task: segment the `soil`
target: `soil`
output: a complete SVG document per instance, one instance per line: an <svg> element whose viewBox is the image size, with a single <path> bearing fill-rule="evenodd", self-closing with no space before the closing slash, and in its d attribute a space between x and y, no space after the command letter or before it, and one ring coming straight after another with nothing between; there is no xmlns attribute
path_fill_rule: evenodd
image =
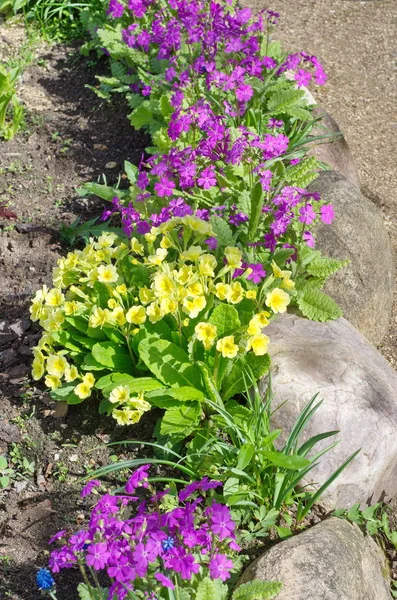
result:
<svg viewBox="0 0 397 600"><path fill-rule="evenodd" d="M58 530L80 524L87 516L87 505L79 497L82 477L119 456L124 458L144 455L144 446L127 451L122 445L109 448L103 447L106 442L127 439L149 440L156 415L152 415L133 428L115 428L113 420L98 416L96 406L89 402L70 408L67 417L57 417L54 404L42 386L29 380L31 350L38 338L38 329L30 323L28 309L30 298L41 285L49 282L56 259L68 249L59 234L60 225L70 225L78 216L84 220L100 214L103 208L100 201L80 197L75 190L85 181L93 181L104 175L109 183L115 183L122 172L124 160L138 162L147 141L127 124L128 108L120 100L112 105L96 97L86 85L95 85L95 75L106 69L106 62L79 57L78 46L51 46L38 44L34 51L35 59L25 71L19 94L27 110L27 126L12 142L0 143L0 200L10 200L18 219L0 222L0 444L0 455L8 453L14 462L15 475L9 488L0 493L0 598L31 600L39 598L34 579L36 569L46 564L48 557L48 539ZM391 37L392 1L358 2L351 0L295 0L293 11L288 0L274 0L272 7L284 14L280 34L287 47L306 49L321 56L330 75L330 81L319 99L341 126L357 160L363 191L381 207L396 248L397 242L396 201L393 197L393 149L388 128L392 82L388 65L392 55ZM0 59L4 60L20 51L26 39L23 27L0 24ZM381 350L392 365L397 366L397 305L389 333ZM58 600L75 599L75 574L66 570L58 579ZM373 152L361 141L370 139ZM325 515L314 513L312 523Z"/></svg>

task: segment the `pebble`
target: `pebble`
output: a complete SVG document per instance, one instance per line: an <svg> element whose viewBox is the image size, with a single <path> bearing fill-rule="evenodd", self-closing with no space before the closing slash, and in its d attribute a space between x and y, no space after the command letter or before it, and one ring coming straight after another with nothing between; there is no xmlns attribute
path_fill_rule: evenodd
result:
<svg viewBox="0 0 397 600"><path fill-rule="evenodd" d="M118 167L117 162L111 161L107 163L106 162L105 168L108 169L114 169Z"/></svg>

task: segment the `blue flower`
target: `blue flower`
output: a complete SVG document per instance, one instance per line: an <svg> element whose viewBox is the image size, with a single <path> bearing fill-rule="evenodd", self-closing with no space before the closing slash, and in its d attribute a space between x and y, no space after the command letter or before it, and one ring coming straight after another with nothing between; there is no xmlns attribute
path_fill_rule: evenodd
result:
<svg viewBox="0 0 397 600"><path fill-rule="evenodd" d="M173 538L172 537L168 537L167 539L162 542L162 547L164 551L167 551L173 548L175 544L175 542Z"/></svg>
<svg viewBox="0 0 397 600"><path fill-rule="evenodd" d="M54 584L55 582L50 572L47 568L41 568L37 573L36 577L36 581L37 585L40 590L47 590L51 588Z"/></svg>

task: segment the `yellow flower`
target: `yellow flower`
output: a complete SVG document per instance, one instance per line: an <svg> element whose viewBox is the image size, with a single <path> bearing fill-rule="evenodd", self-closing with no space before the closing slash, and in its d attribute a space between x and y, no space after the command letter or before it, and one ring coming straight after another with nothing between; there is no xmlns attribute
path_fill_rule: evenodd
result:
<svg viewBox="0 0 397 600"><path fill-rule="evenodd" d="M132 306L128 311L126 314L126 319L128 323L132 323L136 325L138 325L143 324L146 320L146 312L144 307L139 305L135 306Z"/></svg>
<svg viewBox="0 0 397 600"><path fill-rule="evenodd" d="M247 333L252 336L252 335L256 335L261 333L262 329L262 327L256 318L255 317L250 320L247 330Z"/></svg>
<svg viewBox="0 0 397 600"><path fill-rule="evenodd" d="M43 361L37 358L34 358L32 365L32 376L34 380L38 380L42 378L44 374L44 365Z"/></svg>
<svg viewBox="0 0 397 600"><path fill-rule="evenodd" d="M50 388L52 389L56 389L60 387L61 385L61 380L57 377L53 375L47 375L45 378L45 385Z"/></svg>
<svg viewBox="0 0 397 600"><path fill-rule="evenodd" d="M67 255L66 259L64 261L64 265L66 269L70 270L76 267L78 262L78 255L75 253L69 252Z"/></svg>
<svg viewBox="0 0 397 600"><path fill-rule="evenodd" d="M165 298L161 300L160 304L160 308L163 315L175 312L176 311L178 307L178 303L174 299L170 298Z"/></svg>
<svg viewBox="0 0 397 600"><path fill-rule="evenodd" d="M272 268L274 276L278 278L283 278L285 272L278 266L274 260L272 262Z"/></svg>
<svg viewBox="0 0 397 600"><path fill-rule="evenodd" d="M118 306L117 302L114 298L110 298L107 303L108 308L113 310L117 306Z"/></svg>
<svg viewBox="0 0 397 600"><path fill-rule="evenodd" d="M196 318L200 312L204 309L206 305L206 301L204 296L194 297L191 301L187 298L184 299L182 304L184 312L192 319Z"/></svg>
<svg viewBox="0 0 397 600"><path fill-rule="evenodd" d="M149 255L148 258L148 262L149 262L154 265L158 266L163 262L167 255L167 250L163 248L158 248L155 253L154 255Z"/></svg>
<svg viewBox="0 0 397 600"><path fill-rule="evenodd" d="M147 242L152 243L156 240L158 233L158 228L154 227L153 226L148 234L147 232L144 236Z"/></svg>
<svg viewBox="0 0 397 600"><path fill-rule="evenodd" d="M109 265L101 265L98 267L97 274L98 274L97 278L99 282L107 284L115 283L119 277L116 266L111 264Z"/></svg>
<svg viewBox="0 0 397 600"><path fill-rule="evenodd" d="M116 409L112 411L112 415L115 419L119 425L129 425L136 424L140 419L143 413L142 411L125 408L126 409Z"/></svg>
<svg viewBox="0 0 397 600"><path fill-rule="evenodd" d="M256 299L257 295L257 294L256 290L248 290L246 293L246 298L249 299Z"/></svg>
<svg viewBox="0 0 397 600"><path fill-rule="evenodd" d="M270 341L269 337L263 334L257 334L249 338L246 349L247 351L252 350L256 356L261 356L267 353L268 346Z"/></svg>
<svg viewBox="0 0 397 600"><path fill-rule="evenodd" d="M66 301L64 305L64 311L66 316L70 316L76 314L76 313L78 310L78 306L76 301Z"/></svg>
<svg viewBox="0 0 397 600"><path fill-rule="evenodd" d="M142 255L144 254L144 246L136 239L138 238L133 237L130 243L132 251L137 254Z"/></svg>
<svg viewBox="0 0 397 600"><path fill-rule="evenodd" d="M151 406L148 402L144 400L144 395L142 391L138 396L132 397L128 400L128 406L138 410L142 412L146 412L150 410Z"/></svg>
<svg viewBox="0 0 397 600"><path fill-rule="evenodd" d="M92 387L88 383L83 381L74 388L74 393L82 400L87 398L91 395L92 391Z"/></svg>
<svg viewBox="0 0 397 600"><path fill-rule="evenodd" d="M173 280L167 275L162 273L158 273L154 278L153 285L153 289L159 294L163 294L170 295L173 291L175 286Z"/></svg>
<svg viewBox="0 0 397 600"><path fill-rule="evenodd" d="M146 287L144 287L139 289L139 298L141 302L145 305L149 303L154 300L154 295L153 291Z"/></svg>
<svg viewBox="0 0 397 600"><path fill-rule="evenodd" d="M95 306L93 309L91 314L89 318L89 326L93 328L99 327L103 327L105 324L109 324L113 323L113 317L111 312L107 309L103 309Z"/></svg>
<svg viewBox="0 0 397 600"><path fill-rule="evenodd" d="M65 319L62 313L63 312L59 310L50 315L48 319L44 320L44 322L40 321L40 322L45 330L51 333L57 331L61 330L61 326Z"/></svg>
<svg viewBox="0 0 397 600"><path fill-rule="evenodd" d="M31 320L34 322L38 321L41 317L43 312L42 303L38 301L33 300L33 301L30 307Z"/></svg>
<svg viewBox="0 0 397 600"><path fill-rule="evenodd" d="M224 253L230 267L233 268L237 268L241 267L242 261L242 252L236 247L226 247Z"/></svg>
<svg viewBox="0 0 397 600"><path fill-rule="evenodd" d="M182 325L185 327L188 327L190 322L191 321L187 318L182 321Z"/></svg>
<svg viewBox="0 0 397 600"><path fill-rule="evenodd" d="M188 292L186 288L182 286L178 286L176 292L176 297L178 301L178 302L182 302L185 297L188 296Z"/></svg>
<svg viewBox="0 0 397 600"><path fill-rule="evenodd" d="M288 305L290 301L290 296L280 288L276 288L267 294L265 304L270 308L271 308L274 313L282 313L286 312Z"/></svg>
<svg viewBox="0 0 397 600"><path fill-rule="evenodd" d="M163 237L160 243L160 247L166 249L170 248L173 245L171 241L167 236L163 236Z"/></svg>
<svg viewBox="0 0 397 600"><path fill-rule="evenodd" d="M223 283L217 283L215 287L215 294L221 301L225 300L229 292L230 288L231 287L227 284Z"/></svg>
<svg viewBox="0 0 397 600"><path fill-rule="evenodd" d="M158 303L156 302L152 302L146 309L146 313L151 323L155 323L162 319L164 315L163 314Z"/></svg>
<svg viewBox="0 0 397 600"><path fill-rule="evenodd" d="M234 342L234 336L227 336L217 341L216 349L221 353L224 358L233 358L237 355L238 351L238 346Z"/></svg>
<svg viewBox="0 0 397 600"><path fill-rule="evenodd" d="M210 254L204 254L200 256L198 263L198 269L200 274L206 276L213 277L215 273L213 272L217 265L217 262L214 256Z"/></svg>
<svg viewBox="0 0 397 600"><path fill-rule="evenodd" d="M53 342L53 337L50 335L46 333L40 338L37 348L39 349L44 348L47 346L51 346ZM35 351L35 347L33 350L34 356L36 356Z"/></svg>
<svg viewBox="0 0 397 600"><path fill-rule="evenodd" d="M54 288L49 291L47 295L46 294L45 302L47 306L57 307L61 305L63 303L64 299L64 295L59 289L55 288Z"/></svg>
<svg viewBox="0 0 397 600"><path fill-rule="evenodd" d="M116 387L111 391L109 398L110 403L124 403L128 401L130 397L130 392L128 387L126 386L121 385Z"/></svg>
<svg viewBox="0 0 397 600"><path fill-rule="evenodd" d="M95 245L95 249L109 248L113 245L117 238L116 234L108 232L103 232L99 237L97 242Z"/></svg>
<svg viewBox="0 0 397 600"><path fill-rule="evenodd" d="M188 295L193 296L198 296L203 295L203 287L201 283L197 282L189 285L187 289L188 293Z"/></svg>
<svg viewBox="0 0 397 600"><path fill-rule="evenodd" d="M211 225L199 218L194 216L189 215L181 219L183 223L189 226L192 230L200 234L205 235L209 235L213 233Z"/></svg>
<svg viewBox="0 0 397 600"><path fill-rule="evenodd" d="M291 275L290 272L285 272L286 274L283 279L283 281L281 285L283 289L291 290L295 288L295 283L294 281L290 279Z"/></svg>
<svg viewBox="0 0 397 600"><path fill-rule="evenodd" d="M65 381L67 382L71 382L75 380L79 375L78 371L76 366L72 365L72 366L67 365L69 366L65 369Z"/></svg>
<svg viewBox="0 0 397 600"><path fill-rule="evenodd" d="M209 323L201 322L196 325L195 330L196 335L198 340L202 342L206 350L209 350L213 344L217 334L217 330L216 326Z"/></svg>
<svg viewBox="0 0 397 600"><path fill-rule="evenodd" d="M67 361L64 356L60 355L50 355L47 360L46 369L49 375L53 375L59 378L62 377L68 365Z"/></svg>
<svg viewBox="0 0 397 600"><path fill-rule="evenodd" d="M236 304L242 301L244 297L244 289L240 283L241 282L235 282L230 285L230 286L226 297L229 303Z"/></svg>
<svg viewBox="0 0 397 600"><path fill-rule="evenodd" d="M268 325L269 323L268 317L270 316L270 313L266 311L263 311L259 313L254 317L261 326L264 327Z"/></svg>
<svg viewBox="0 0 397 600"><path fill-rule="evenodd" d="M174 276L176 281L180 284L184 285L188 284L191 280L193 276L193 272L192 267L187 265L183 265L179 270L180 271L174 271Z"/></svg>
<svg viewBox="0 0 397 600"><path fill-rule="evenodd" d="M89 387L93 387L95 383L95 378L92 373L88 372L90 373L86 373L83 378L83 383L87 384Z"/></svg>
<svg viewBox="0 0 397 600"><path fill-rule="evenodd" d="M187 250L185 251L180 254L180 259L183 261L189 261L194 262L198 260L201 254L203 254L203 249L199 246L192 246Z"/></svg>
<svg viewBox="0 0 397 600"><path fill-rule="evenodd" d="M121 327L126 323L126 316L125 316L123 308L120 306L118 306L114 308L112 312L112 316L116 323Z"/></svg>
<svg viewBox="0 0 397 600"><path fill-rule="evenodd" d="M118 294L123 295L127 294L127 289L125 284L120 284L122 285L118 285L115 290Z"/></svg>

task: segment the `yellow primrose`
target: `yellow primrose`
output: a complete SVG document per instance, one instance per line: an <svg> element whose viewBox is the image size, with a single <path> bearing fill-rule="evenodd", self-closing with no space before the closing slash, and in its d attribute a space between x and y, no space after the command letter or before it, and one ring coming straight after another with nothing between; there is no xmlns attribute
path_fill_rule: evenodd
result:
<svg viewBox="0 0 397 600"><path fill-rule="evenodd" d="M226 247L224 253L230 267L233 268L237 268L241 267L242 261L242 252L236 247Z"/></svg>
<svg viewBox="0 0 397 600"><path fill-rule="evenodd" d="M190 300L188 297L183 300L182 304L184 312L192 319L196 318L200 312L204 309L206 305L206 301L204 296L198 296Z"/></svg>
<svg viewBox="0 0 397 600"><path fill-rule="evenodd" d="M213 277L215 273L213 272L217 265L217 262L214 256L210 254L204 254L199 257L198 263L198 269L200 274L206 276Z"/></svg>
<svg viewBox="0 0 397 600"><path fill-rule="evenodd" d="M150 410L151 406L148 402L144 400L144 395L142 391L138 396L131 397L128 401L128 406L138 410L142 412L146 412Z"/></svg>
<svg viewBox="0 0 397 600"><path fill-rule="evenodd" d="M229 287L226 297L227 301L233 304L236 304L242 301L244 297L244 289L241 284L240 282L233 282Z"/></svg>
<svg viewBox="0 0 397 600"><path fill-rule="evenodd" d="M76 301L66 301L64 305L64 312L66 316L70 316L76 314L78 310L78 306Z"/></svg>
<svg viewBox="0 0 397 600"><path fill-rule="evenodd" d="M167 249L173 246L172 242L167 236L163 236L160 243L160 247L164 249Z"/></svg>
<svg viewBox="0 0 397 600"><path fill-rule="evenodd" d="M202 284L198 282L196 282L191 284L187 287L188 295L193 296L198 296L203 295L204 290Z"/></svg>
<svg viewBox="0 0 397 600"><path fill-rule="evenodd" d="M97 269L96 267L90 270L89 270L87 274L89 283L92 285L97 281L98 281L98 267Z"/></svg>
<svg viewBox="0 0 397 600"><path fill-rule="evenodd" d="M201 322L196 325L195 330L196 335L198 340L202 342L206 350L209 350L213 344L217 334L217 330L216 326L209 323Z"/></svg>
<svg viewBox="0 0 397 600"><path fill-rule="evenodd" d="M108 265L99 265L97 272L97 277L98 281L102 283L109 284L117 282L119 276L115 265L110 264Z"/></svg>
<svg viewBox="0 0 397 600"><path fill-rule="evenodd" d="M216 297L222 301L225 300L230 290L230 286L228 284L222 283L217 283L215 287L215 293Z"/></svg>
<svg viewBox="0 0 397 600"><path fill-rule="evenodd" d="M248 290L246 293L246 298L249 299L256 299L257 295L257 291L255 290Z"/></svg>
<svg viewBox="0 0 397 600"><path fill-rule="evenodd" d="M127 409L116 409L111 412L113 417L119 425L129 425L136 424L140 419L143 413L142 411Z"/></svg>
<svg viewBox="0 0 397 600"><path fill-rule="evenodd" d="M34 300L31 305L29 311L30 309L31 320L34 322L38 321L42 316L43 312L43 308L41 302L37 302Z"/></svg>
<svg viewBox="0 0 397 600"><path fill-rule="evenodd" d="M201 255L204 251L203 250L200 246L192 246L187 250L186 250L180 254L180 260L184 262L187 261L194 262L198 260Z"/></svg>
<svg viewBox="0 0 397 600"><path fill-rule="evenodd" d="M78 371L76 366L72 365L72 366L67 365L69 366L65 369L65 381L67 382L71 382L75 380L79 375Z"/></svg>
<svg viewBox="0 0 397 600"><path fill-rule="evenodd" d="M158 228L154 227L153 226L148 234L147 232L144 236L147 242L152 243L156 240L158 233Z"/></svg>
<svg viewBox="0 0 397 600"><path fill-rule="evenodd" d="M55 288L52 288L47 294L45 300L45 302L47 306L58 307L63 303L64 299L64 295L59 289Z"/></svg>
<svg viewBox="0 0 397 600"><path fill-rule="evenodd" d="M113 245L117 238L116 234L108 232L103 232L99 237L97 243L94 244L95 249L109 248Z"/></svg>
<svg viewBox="0 0 397 600"><path fill-rule="evenodd" d="M267 326L269 323L268 317L270 316L270 313L266 311L263 311L255 315L254 319L263 327Z"/></svg>
<svg viewBox="0 0 397 600"><path fill-rule="evenodd" d="M53 375L60 378L62 377L68 365L68 363L64 356L60 355L50 355L47 360L46 369L49 375Z"/></svg>
<svg viewBox="0 0 397 600"><path fill-rule="evenodd" d="M92 373L88 372L90 373L86 373L83 378L83 383L87 384L89 387L93 387L95 383L95 378Z"/></svg>
<svg viewBox="0 0 397 600"><path fill-rule="evenodd" d="M233 358L237 355L239 347L234 342L234 336L230 335L220 339L217 343L216 348L221 353L224 358Z"/></svg>
<svg viewBox="0 0 397 600"><path fill-rule="evenodd" d="M69 252L67 255L66 259L64 260L64 264L65 268L69 270L73 269L77 266L78 260L78 255L75 253Z"/></svg>
<svg viewBox="0 0 397 600"><path fill-rule="evenodd" d="M188 296L188 292L186 288L182 286L178 286L176 292L176 297L178 301L178 302L182 302L182 300Z"/></svg>
<svg viewBox="0 0 397 600"><path fill-rule="evenodd" d="M51 315L43 323L41 319L39 324L42 324L43 328L50 333L58 331L61 329L61 326L65 319L64 318L62 311L58 310Z"/></svg>
<svg viewBox="0 0 397 600"><path fill-rule="evenodd" d="M139 305L136 305L131 307L126 314L126 319L128 323L132 323L136 325L138 325L143 324L146 320L146 312L144 307Z"/></svg>
<svg viewBox="0 0 397 600"><path fill-rule="evenodd" d="M158 266L163 262L166 257L168 253L166 249L164 248L158 248L155 253L154 255L149 255L148 258L148 262L149 262L154 265Z"/></svg>
<svg viewBox="0 0 397 600"><path fill-rule="evenodd" d="M145 286L139 289L139 298L141 302L145 305L149 303L154 300L155 297L153 291Z"/></svg>
<svg viewBox="0 0 397 600"><path fill-rule="evenodd" d="M189 283L190 282L194 275L193 270L191 265L183 265L178 271L174 271L174 276L176 281L180 284L185 285Z"/></svg>
<svg viewBox="0 0 397 600"><path fill-rule="evenodd" d="M276 263L273 259L272 264L272 268L274 276L278 278L283 278L285 273Z"/></svg>
<svg viewBox="0 0 397 600"><path fill-rule="evenodd" d="M114 308L112 312L112 316L115 322L121 327L126 323L126 317L124 313L124 309L120 306L118 306Z"/></svg>
<svg viewBox="0 0 397 600"><path fill-rule="evenodd" d="M170 294L173 292L175 285L171 278L167 275L163 273L159 273L154 277L153 284L153 288L157 293L162 294Z"/></svg>
<svg viewBox="0 0 397 600"><path fill-rule="evenodd" d="M127 293L127 288L125 284L120 284L122 285L118 285L115 290L118 294L122 295L126 295Z"/></svg>
<svg viewBox="0 0 397 600"><path fill-rule="evenodd" d="M283 280L281 286L283 288L289 290L291 290L295 288L295 283L294 281L290 279L291 275L290 272L285 272L286 274L283 278Z"/></svg>
<svg viewBox="0 0 397 600"><path fill-rule="evenodd" d="M146 313L151 323L155 323L162 319L164 315L160 308L159 304L156 302L152 302L146 309Z"/></svg>
<svg viewBox="0 0 397 600"><path fill-rule="evenodd" d="M177 301L171 298L165 298L161 300L160 305L161 312L165 315L166 314L173 313L178 309L178 305Z"/></svg>
<svg viewBox="0 0 397 600"><path fill-rule="evenodd" d="M39 340L37 348L39 349L44 348L46 348L46 346L51 346L54 340L53 341L53 337L50 334L46 333L47 334L43 334L40 340ZM33 352L36 357L35 350L36 349L33 349Z"/></svg>
<svg viewBox="0 0 397 600"><path fill-rule="evenodd" d="M109 398L110 403L124 403L128 401L130 397L130 392L128 387L126 386L121 385L116 387L111 391Z"/></svg>
<svg viewBox="0 0 397 600"><path fill-rule="evenodd" d="M89 326L93 328L99 327L103 327L104 325L113 323L113 317L111 312L107 309L101 309L100 307L94 306L91 314L89 318Z"/></svg>
<svg viewBox="0 0 397 600"><path fill-rule="evenodd" d="M32 376L34 380L38 380L41 379L44 374L44 365L43 361L38 359L39 358L34 358L33 362L32 363Z"/></svg>
<svg viewBox="0 0 397 600"><path fill-rule="evenodd" d="M133 252L137 254L142 255L144 254L144 246L139 242L137 238L133 237L132 239L131 237L130 245Z"/></svg>
<svg viewBox="0 0 397 600"><path fill-rule="evenodd" d="M182 218L182 223L190 227L191 230L203 235L210 235L214 233L210 224L197 217L189 215Z"/></svg>
<svg viewBox="0 0 397 600"><path fill-rule="evenodd" d="M92 387L88 383L83 381L76 386L73 391L79 398L83 400L87 398L91 395L92 391Z"/></svg>
<svg viewBox="0 0 397 600"><path fill-rule="evenodd" d="M286 312L288 304L290 303L290 296L280 288L276 288L267 294L265 304L270 308L271 308L274 313L282 313Z"/></svg>
<svg viewBox="0 0 397 600"><path fill-rule="evenodd" d="M262 329L262 327L256 318L255 317L250 320L247 330L247 333L252 336L252 335L256 335L261 333Z"/></svg>
<svg viewBox="0 0 397 600"><path fill-rule="evenodd" d="M53 390L58 388L61 387L61 380L57 377L53 375L47 375L45 378L45 385L51 389Z"/></svg>
<svg viewBox="0 0 397 600"><path fill-rule="evenodd" d="M258 356L262 356L267 353L268 346L270 341L269 337L263 334L257 334L249 338L246 349L247 351L252 350L254 354Z"/></svg>
<svg viewBox="0 0 397 600"><path fill-rule="evenodd" d="M112 310L118 306L118 305L117 301L113 298L112 298L108 300L107 304L108 308Z"/></svg>

